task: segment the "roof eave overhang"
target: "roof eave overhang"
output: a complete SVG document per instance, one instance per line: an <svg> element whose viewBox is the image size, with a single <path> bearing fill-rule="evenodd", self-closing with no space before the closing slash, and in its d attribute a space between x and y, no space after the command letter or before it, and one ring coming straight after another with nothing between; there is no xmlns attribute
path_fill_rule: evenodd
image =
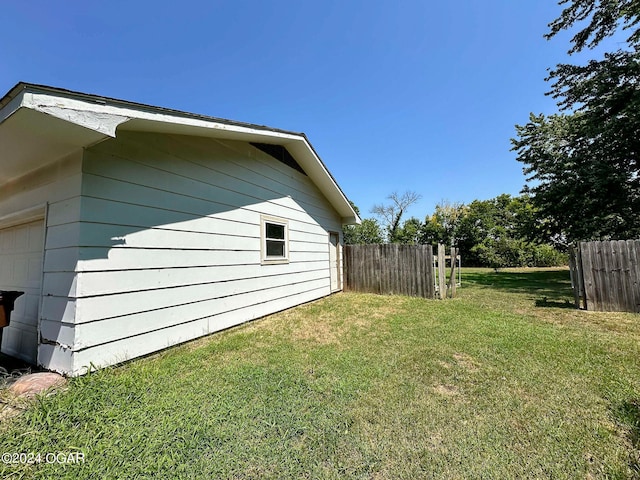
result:
<svg viewBox="0 0 640 480"><path fill-rule="evenodd" d="M108 138L116 137L118 130L141 131L179 134L245 141L278 144L286 147L341 217L343 224L357 224L361 221L344 194L304 134L291 132L167 109L37 85L20 83L0 100L0 141L8 145L11 141L11 127L36 120L47 123L56 136L48 139L41 136L42 128L33 134L42 145L41 150L54 151L60 156L77 148L85 148ZM34 163L20 159L21 164L6 166L9 172L32 167ZM27 143L23 139L20 144L13 145L14 150ZM61 138L65 140L55 145L55 150L51 145ZM3 130L8 132L5 139L2 135ZM3 163L11 161L7 158L2 158Z"/></svg>

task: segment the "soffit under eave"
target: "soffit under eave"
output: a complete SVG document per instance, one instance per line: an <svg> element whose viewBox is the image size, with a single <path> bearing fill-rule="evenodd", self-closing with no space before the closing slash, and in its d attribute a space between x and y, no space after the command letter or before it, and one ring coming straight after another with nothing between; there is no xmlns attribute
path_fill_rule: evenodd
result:
<svg viewBox="0 0 640 480"><path fill-rule="evenodd" d="M103 133L70 122L45 113L26 108L18 108L0 124L0 184L22 176L43 166L65 157L86 146L94 144L108 137Z"/></svg>

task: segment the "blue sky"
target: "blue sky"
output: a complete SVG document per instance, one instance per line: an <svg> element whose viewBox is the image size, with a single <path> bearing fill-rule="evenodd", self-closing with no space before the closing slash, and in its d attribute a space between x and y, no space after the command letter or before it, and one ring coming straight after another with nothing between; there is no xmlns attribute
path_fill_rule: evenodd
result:
<svg viewBox="0 0 640 480"><path fill-rule="evenodd" d="M562 10L553 0L460 0L437 2L422 0L371 1L351 0L313 2L302 0L115 1L40 1L8 2L3 7L3 27L0 32L0 91L6 92L18 81L38 83L305 133L348 197L358 205L364 217L392 191L414 190L422 195L422 200L407 213L423 219L441 199L467 203L475 199L487 199L503 193L517 195L524 184L522 168L509 148L515 123L526 123L529 113L554 113L555 101L543 94L550 88L544 81L548 68L560 62L577 61L567 56L569 34L547 41L543 37L548 25Z"/></svg>

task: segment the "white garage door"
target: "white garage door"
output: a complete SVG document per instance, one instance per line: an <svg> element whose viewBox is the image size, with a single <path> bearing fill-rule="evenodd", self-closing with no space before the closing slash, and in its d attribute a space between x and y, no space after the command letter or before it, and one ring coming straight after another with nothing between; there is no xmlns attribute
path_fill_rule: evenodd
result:
<svg viewBox="0 0 640 480"><path fill-rule="evenodd" d="M38 316L42 274L43 238L44 228L42 219L8 228L0 229L0 290L14 290L26 292L15 301L15 308L11 315L11 321L9 326L3 329L3 334L1 352L35 364L37 359L38 333Z"/></svg>

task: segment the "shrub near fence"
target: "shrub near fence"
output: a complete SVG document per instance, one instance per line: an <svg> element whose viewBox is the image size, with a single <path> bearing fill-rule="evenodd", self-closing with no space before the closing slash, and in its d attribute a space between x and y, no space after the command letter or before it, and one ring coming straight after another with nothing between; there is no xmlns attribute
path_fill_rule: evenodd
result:
<svg viewBox="0 0 640 480"><path fill-rule="evenodd" d="M346 245L344 249L344 268L345 290L383 294L396 294L434 298L435 294L433 264L433 248L429 245L414 245L384 244L382 245Z"/></svg>

